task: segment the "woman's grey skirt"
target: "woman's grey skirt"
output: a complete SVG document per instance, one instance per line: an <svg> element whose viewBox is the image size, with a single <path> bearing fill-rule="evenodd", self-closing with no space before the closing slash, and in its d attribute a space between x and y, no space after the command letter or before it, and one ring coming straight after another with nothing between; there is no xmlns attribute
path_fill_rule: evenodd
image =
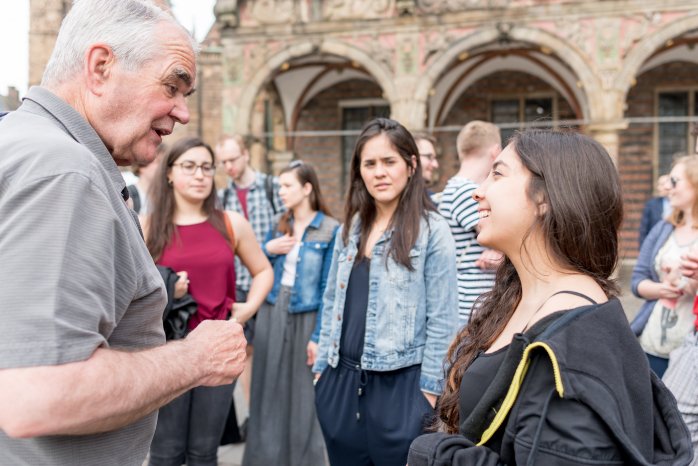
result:
<svg viewBox="0 0 698 466"><path fill-rule="evenodd" d="M244 466L286 465L291 466L322 466L326 464L325 446L315 411L313 377L310 367L306 364L307 358L306 348L316 322L316 312L288 314L291 288L282 286L275 306L264 303L257 314L255 329L254 354L247 439L243 461Z"/></svg>

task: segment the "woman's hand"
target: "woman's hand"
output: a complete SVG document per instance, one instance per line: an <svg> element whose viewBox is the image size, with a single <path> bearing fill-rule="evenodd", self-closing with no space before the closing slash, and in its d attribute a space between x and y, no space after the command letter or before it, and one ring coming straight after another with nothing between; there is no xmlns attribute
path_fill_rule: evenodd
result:
<svg viewBox="0 0 698 466"><path fill-rule="evenodd" d="M490 249L487 249L481 253L480 257L476 260L475 265L480 268L484 270L496 270L502 262L504 257L502 253L498 251Z"/></svg>
<svg viewBox="0 0 698 466"><path fill-rule="evenodd" d="M174 293L174 298L179 299L183 297L187 293L189 284L188 273L185 271L181 271L176 273L179 277L175 284Z"/></svg>
<svg viewBox="0 0 698 466"><path fill-rule="evenodd" d="M245 302L235 302L232 307L231 312L231 318L235 318L236 321L242 325L254 315L258 310L249 303Z"/></svg>
<svg viewBox="0 0 698 466"><path fill-rule="evenodd" d="M288 254L295 244L296 240L290 235L286 234L286 235L273 239L266 243L266 249L270 254L277 255L283 255Z"/></svg>
<svg viewBox="0 0 698 466"><path fill-rule="evenodd" d="M648 300L667 299L675 299L682 295L682 291L679 287L672 285L667 282L655 282L650 279L644 279L638 285L638 295L643 298Z"/></svg>
<svg viewBox="0 0 698 466"><path fill-rule="evenodd" d="M680 287L675 286L668 282L660 282L662 283L657 283L658 287L659 299L676 299L680 297L683 293Z"/></svg>
<svg viewBox="0 0 698 466"><path fill-rule="evenodd" d="M682 261L680 266L682 274L686 277L691 278L698 278L698 251L691 250L686 254L681 257Z"/></svg>
<svg viewBox="0 0 698 466"><path fill-rule="evenodd" d="M318 349L318 344L312 341L309 341L307 345L306 352L307 350L307 359L306 363L307 365L312 367L316 361Z"/></svg>

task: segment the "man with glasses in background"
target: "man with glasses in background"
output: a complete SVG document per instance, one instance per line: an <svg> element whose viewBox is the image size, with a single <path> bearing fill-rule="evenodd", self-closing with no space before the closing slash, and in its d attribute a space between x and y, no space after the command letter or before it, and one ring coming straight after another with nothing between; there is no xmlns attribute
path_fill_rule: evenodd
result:
<svg viewBox="0 0 698 466"><path fill-rule="evenodd" d="M250 155L247 143L241 135L224 135L215 148L216 163L230 178L226 187L219 191L219 199L224 210L231 210L242 214L250 223L260 245L262 245L274 222L274 217L286 210L279 196L279 183L277 178L255 170L250 163ZM249 404L250 394L255 316L245 324L244 331L247 342L247 358L245 370L240 378L245 398ZM250 288L251 275L236 256L236 301L245 302ZM243 441L246 434L246 426L244 422L240 432ZM229 427L234 419L229 419Z"/></svg>
<svg viewBox="0 0 698 466"><path fill-rule="evenodd" d="M434 176L439 167L436 150L436 139L431 135L424 133L414 133L414 139L419 152L422 174L430 197L434 198L435 194L430 188L435 184Z"/></svg>

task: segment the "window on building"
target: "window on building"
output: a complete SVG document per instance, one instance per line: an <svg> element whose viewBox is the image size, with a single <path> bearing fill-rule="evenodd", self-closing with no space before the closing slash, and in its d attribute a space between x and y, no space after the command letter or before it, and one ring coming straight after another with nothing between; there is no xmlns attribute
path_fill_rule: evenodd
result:
<svg viewBox="0 0 698 466"><path fill-rule="evenodd" d="M658 174L669 173L671 166L676 155L695 152L695 136L692 131L692 124L685 121L660 121L657 125L657 141L658 161L657 166ZM698 101L696 97L697 91L693 90L675 90L658 93L657 106L657 116L662 117L690 117L698 115Z"/></svg>
<svg viewBox="0 0 698 466"><path fill-rule="evenodd" d="M342 131L360 131L369 120L378 117L390 117L390 108L388 104L381 101L352 101L340 103L342 123ZM356 142L358 138L358 134L345 135L342 136L341 147L343 172L342 181L342 190L345 191L347 186L349 174L349 167Z"/></svg>
<svg viewBox="0 0 698 466"><path fill-rule="evenodd" d="M516 131L524 128L524 123L538 122L543 121L551 121L552 128L552 121L557 119L554 97L545 96L539 97L530 97L521 96L509 98L492 100L490 105L491 111L491 121L496 124L506 126L501 131L503 145L506 145L507 141Z"/></svg>

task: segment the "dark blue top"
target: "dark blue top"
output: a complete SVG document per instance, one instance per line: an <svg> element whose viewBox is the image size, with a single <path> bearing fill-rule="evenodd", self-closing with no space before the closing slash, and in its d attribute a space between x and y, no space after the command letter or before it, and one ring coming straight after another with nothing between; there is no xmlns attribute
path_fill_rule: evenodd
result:
<svg viewBox="0 0 698 466"><path fill-rule="evenodd" d="M370 259L364 258L355 261L348 281L340 342L340 358L358 364L363 353L364 339L366 327L366 316L368 304L368 296L370 265Z"/></svg>

